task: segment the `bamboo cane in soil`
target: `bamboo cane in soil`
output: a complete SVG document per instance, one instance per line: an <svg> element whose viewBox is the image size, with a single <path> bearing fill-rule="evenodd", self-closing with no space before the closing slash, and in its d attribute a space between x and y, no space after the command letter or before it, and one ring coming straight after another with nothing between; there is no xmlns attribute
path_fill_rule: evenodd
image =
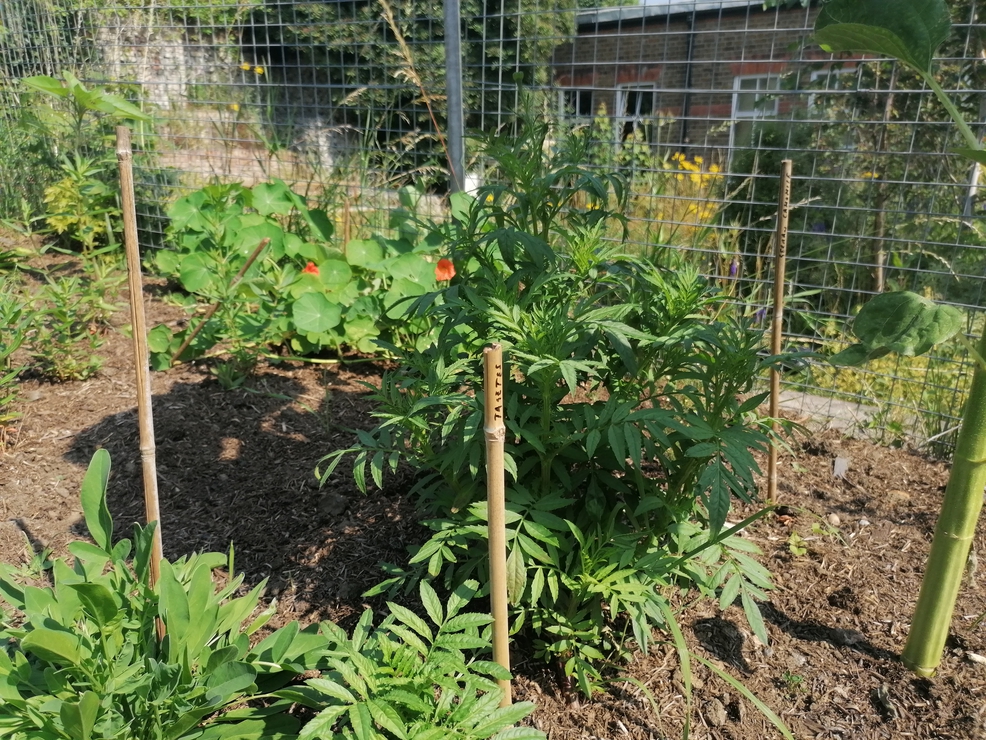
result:
<svg viewBox="0 0 986 740"><path fill-rule="evenodd" d="M132 319L132 334L136 373L139 438L143 480L146 523L155 523L152 541L149 567L151 588L156 584L160 574L160 562L163 557L162 538L156 469L156 451L154 433L148 345L143 299L140 260L137 232L130 133L128 127L120 126L116 129L118 159L120 172L122 214L124 226L124 240L128 273L129 296ZM164 638L164 624L159 620L157 624L158 638Z"/></svg>
<svg viewBox="0 0 986 740"><path fill-rule="evenodd" d="M775 240L774 266L773 317L771 344L771 351L774 356L781 353L783 326L784 292L791 192L792 160L784 159L781 164L777 225ZM777 483L777 466L778 450L776 444L771 444L769 452L767 481L768 485L767 498L770 503L776 503ZM770 370L770 417L775 420L779 414L780 376L776 367ZM774 432L778 431L774 422Z"/></svg>
<svg viewBox="0 0 986 740"><path fill-rule="evenodd" d="M506 430L504 423L504 394L502 348L498 343L484 349L485 410L484 427L487 457L488 517L488 535L490 558L491 602L493 619L493 646L494 660L506 669L510 670L507 605L504 476L504 449ZM500 706L509 706L512 700L510 680L499 680L503 693Z"/></svg>
<svg viewBox="0 0 986 740"><path fill-rule="evenodd" d="M903 664L919 675L927 677L934 675L940 662L950 628L955 606L984 501L983 491L986 486L986 369L977 361L954 453L949 477L914 615L902 655ZM979 340L977 351L980 357L986 356L986 331Z"/></svg>

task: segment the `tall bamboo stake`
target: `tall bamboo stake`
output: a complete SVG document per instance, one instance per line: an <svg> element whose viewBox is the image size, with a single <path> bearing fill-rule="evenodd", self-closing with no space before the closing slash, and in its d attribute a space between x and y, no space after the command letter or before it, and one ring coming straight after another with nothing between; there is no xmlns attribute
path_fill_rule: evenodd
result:
<svg viewBox="0 0 986 740"><path fill-rule="evenodd" d="M132 333L136 372L139 439L143 478L146 522L156 522L153 534L150 566L150 586L155 586L160 574L160 562L163 556L156 468L156 457L146 322L144 310L134 191L130 130L123 125L116 128L117 140L117 155L119 164L125 248L127 262L129 295L132 318ZM163 623L158 621L158 636L163 638Z"/></svg>
<svg viewBox="0 0 986 740"><path fill-rule="evenodd" d="M983 492L986 487L986 369L977 361L952 461L952 466L912 622L902 655L903 664L920 676L933 676L939 664L952 623L952 617L976 532L977 524L984 502ZM979 340L977 351L980 356L986 356L986 331Z"/></svg>
<svg viewBox="0 0 986 740"><path fill-rule="evenodd" d="M491 601L493 621L493 648L494 660L506 669L510 670L507 608L505 515L504 472L504 448L506 432L504 421L504 395L502 349L500 344L496 343L484 349L485 414L484 421L487 461L488 515L488 535L490 558ZM510 680L499 680L503 692L500 707L509 706L512 700Z"/></svg>
<svg viewBox="0 0 986 740"><path fill-rule="evenodd" d="M784 292L791 192L792 160L786 159L781 162L780 184L778 202L777 228L775 240L773 302L773 319L771 343L771 351L774 356L781 353L783 326ZM778 450L776 444L771 444L769 452L768 469L768 501L772 503L776 502L777 484L777 468ZM770 415L774 420L779 416L780 375L775 366L770 372ZM776 422L773 430L777 431Z"/></svg>

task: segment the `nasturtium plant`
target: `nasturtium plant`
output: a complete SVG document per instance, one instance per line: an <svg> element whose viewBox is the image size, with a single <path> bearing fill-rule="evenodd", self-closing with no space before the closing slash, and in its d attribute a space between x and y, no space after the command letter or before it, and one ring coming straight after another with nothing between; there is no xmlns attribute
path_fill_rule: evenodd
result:
<svg viewBox="0 0 986 740"><path fill-rule="evenodd" d="M204 329L193 316L192 325L178 334L161 325L150 332L153 367L166 368L190 331L198 332L179 360L200 356L219 343L243 366L249 366L260 355L281 346L293 355L309 355L346 348L365 353L380 352L378 341L397 346L418 342L431 331L427 321L402 321L406 301L435 290L436 247L413 239L416 231L404 227L401 238L376 237L335 244L331 219L322 209L311 208L280 179L246 188L240 184L211 185L181 198L170 207L169 240L174 248L157 251L152 263L159 272L175 279L197 304L218 304L218 309ZM260 244L266 244L245 274L238 276ZM409 220L409 214L400 210L391 218L399 224Z"/></svg>

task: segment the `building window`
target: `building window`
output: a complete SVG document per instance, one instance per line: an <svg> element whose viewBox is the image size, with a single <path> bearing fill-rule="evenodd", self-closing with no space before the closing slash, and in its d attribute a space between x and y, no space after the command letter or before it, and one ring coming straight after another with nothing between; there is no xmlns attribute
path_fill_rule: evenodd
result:
<svg viewBox="0 0 986 740"><path fill-rule="evenodd" d="M779 88L780 78L775 75L759 75L734 77L734 88L732 110L732 124L730 140L730 147L745 147L754 144L755 122L776 117L778 112L778 99L775 93Z"/></svg>
<svg viewBox="0 0 986 740"><path fill-rule="evenodd" d="M570 88L559 90L559 102L560 114L563 119L590 119L593 115L593 91L589 88Z"/></svg>
<svg viewBox="0 0 986 740"><path fill-rule="evenodd" d="M644 84L626 84L618 86L616 92L616 109L621 135L621 140L625 140L632 134L639 131L646 136L645 123L653 119L657 110L657 94L656 87L650 83Z"/></svg>
<svg viewBox="0 0 986 740"><path fill-rule="evenodd" d="M810 75L808 102L808 109L819 111L824 111L832 97L824 93L845 92L855 90L857 86L856 81L858 71L854 68L830 68L828 69L812 71Z"/></svg>

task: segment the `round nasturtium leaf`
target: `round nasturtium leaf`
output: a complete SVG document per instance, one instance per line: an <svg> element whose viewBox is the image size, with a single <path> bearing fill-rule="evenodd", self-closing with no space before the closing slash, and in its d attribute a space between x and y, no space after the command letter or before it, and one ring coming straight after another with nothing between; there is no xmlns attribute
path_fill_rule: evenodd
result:
<svg viewBox="0 0 986 740"><path fill-rule="evenodd" d="M292 317L298 331L306 334L326 332L340 323L342 310L341 306L328 300L325 296L319 293L305 293L296 300L292 306Z"/></svg>
<svg viewBox="0 0 986 740"><path fill-rule="evenodd" d="M304 244L303 240L296 234L288 232L284 234L283 241L283 246L284 254L290 257L294 257L299 254Z"/></svg>
<svg viewBox="0 0 986 740"><path fill-rule="evenodd" d="M182 286L191 293L200 293L212 286L217 266L213 259L202 254L191 254L181 259L179 274Z"/></svg>
<svg viewBox="0 0 986 740"><path fill-rule="evenodd" d="M423 285L431 289L435 288L435 265L421 255L413 254L404 254L387 261L387 270L394 279L406 279Z"/></svg>
<svg viewBox="0 0 986 740"><path fill-rule="evenodd" d="M405 278L394 281L383 299L386 307L386 317L393 319L399 319L404 316L410 305L408 298L422 295L428 292L423 285Z"/></svg>
<svg viewBox="0 0 986 740"><path fill-rule="evenodd" d="M336 259L329 259L318 264L319 276L321 282L327 290L333 291L342 289L352 279L352 271L348 263L342 260Z"/></svg>
<svg viewBox="0 0 986 740"><path fill-rule="evenodd" d="M265 237L270 240L262 255L266 254L278 259L284 254L283 242L284 233L280 226L275 223L266 221L262 223L249 225L241 229L232 237L237 253L244 257L248 257Z"/></svg>
<svg viewBox="0 0 986 740"><path fill-rule="evenodd" d="M267 216L272 214L285 215L290 214L294 206L294 202L289 193L286 185L282 180L268 183L261 183L253 187L253 206L261 216Z"/></svg>
<svg viewBox="0 0 986 740"><path fill-rule="evenodd" d="M384 255L382 246L376 240L352 240L346 244L345 251L346 258L348 263L353 266L366 267L371 267L382 260Z"/></svg>
<svg viewBox="0 0 986 740"><path fill-rule="evenodd" d="M363 347L371 347L370 352L375 346L371 340L381 335L375 321L366 316L359 316L352 319L347 318L345 325L345 339L346 343L362 351L367 351Z"/></svg>

